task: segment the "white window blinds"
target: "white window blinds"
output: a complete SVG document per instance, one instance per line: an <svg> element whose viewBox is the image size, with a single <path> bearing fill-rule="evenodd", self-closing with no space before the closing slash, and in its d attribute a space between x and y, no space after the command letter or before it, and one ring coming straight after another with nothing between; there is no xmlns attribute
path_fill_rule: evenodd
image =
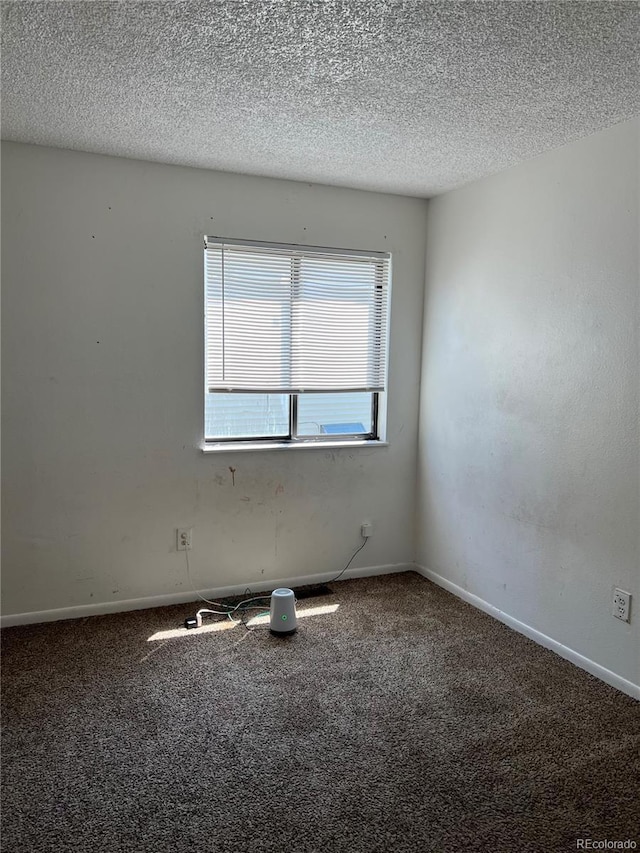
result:
<svg viewBox="0 0 640 853"><path fill-rule="evenodd" d="M288 393L385 390L386 377L390 256L386 254L255 243L205 238L205 297L206 389L211 392L255 392Z"/></svg>

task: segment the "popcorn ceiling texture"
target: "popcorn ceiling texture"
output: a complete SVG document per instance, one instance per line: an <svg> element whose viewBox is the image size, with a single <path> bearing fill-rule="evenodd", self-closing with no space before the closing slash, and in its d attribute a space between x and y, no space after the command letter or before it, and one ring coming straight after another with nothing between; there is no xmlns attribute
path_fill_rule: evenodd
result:
<svg viewBox="0 0 640 853"><path fill-rule="evenodd" d="M627 2L362 2L356 0L223 2L12 2L2 3L2 134L7 139L176 164L422 196L433 195L632 117L640 111L639 3Z"/></svg>

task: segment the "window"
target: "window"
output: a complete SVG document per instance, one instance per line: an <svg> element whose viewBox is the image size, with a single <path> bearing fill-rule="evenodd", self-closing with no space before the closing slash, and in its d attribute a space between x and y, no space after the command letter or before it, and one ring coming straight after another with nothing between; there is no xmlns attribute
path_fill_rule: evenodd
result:
<svg viewBox="0 0 640 853"><path fill-rule="evenodd" d="M385 392L390 279L390 258L389 254L261 243L206 237L205 242L205 442L215 443L252 441L286 443L332 442L380 440L381 395Z"/></svg>

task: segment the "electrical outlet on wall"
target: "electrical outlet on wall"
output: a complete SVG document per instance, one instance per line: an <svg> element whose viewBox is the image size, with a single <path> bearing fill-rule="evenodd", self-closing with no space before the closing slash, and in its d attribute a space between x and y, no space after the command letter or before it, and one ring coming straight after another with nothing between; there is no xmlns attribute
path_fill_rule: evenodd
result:
<svg viewBox="0 0 640 853"><path fill-rule="evenodd" d="M617 618L628 623L630 620L631 594L620 589L616 588L613 593L613 602L612 615Z"/></svg>
<svg viewBox="0 0 640 853"><path fill-rule="evenodd" d="M193 528L178 528L176 532L176 544L177 550L191 550L193 543Z"/></svg>

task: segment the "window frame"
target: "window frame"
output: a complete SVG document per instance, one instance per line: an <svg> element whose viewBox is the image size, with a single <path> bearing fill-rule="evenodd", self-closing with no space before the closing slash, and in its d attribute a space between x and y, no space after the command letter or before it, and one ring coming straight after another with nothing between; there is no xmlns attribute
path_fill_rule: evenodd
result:
<svg viewBox="0 0 640 853"><path fill-rule="evenodd" d="M207 437L203 428L203 451L243 449L272 449L290 447L365 446L386 446L386 398L388 391L389 336L391 293L391 252L340 249L310 246L302 244L287 244L235 239L223 239L226 245L246 245L254 247L279 247L301 252L312 250L363 256L373 260L381 275L386 261L388 269L386 285L387 291L387 304L386 359L385 374L387 378L384 391L356 392L371 394L371 431L364 433L326 434L298 435L298 399L300 394L296 392L276 392L288 398L288 434L270 435ZM233 392L207 391L206 373L205 369L205 400L207 394L220 395ZM209 240L222 240L205 236L205 251ZM204 339L206 353L207 330L205 320ZM334 393L347 393L337 389ZM203 411L203 425L205 420Z"/></svg>
<svg viewBox="0 0 640 853"><path fill-rule="evenodd" d="M287 443L296 444L327 443L336 444L359 441L368 442L377 442L381 440L378 432L379 404L379 397L382 392L369 392L371 396L371 420L372 428L370 432L357 433L303 435L298 434L298 421L297 414L299 394L281 394L288 397L289 419L289 434L244 436L226 436L203 438L206 445L260 442ZM215 396L216 392L205 392ZM225 392L217 392L221 396Z"/></svg>

